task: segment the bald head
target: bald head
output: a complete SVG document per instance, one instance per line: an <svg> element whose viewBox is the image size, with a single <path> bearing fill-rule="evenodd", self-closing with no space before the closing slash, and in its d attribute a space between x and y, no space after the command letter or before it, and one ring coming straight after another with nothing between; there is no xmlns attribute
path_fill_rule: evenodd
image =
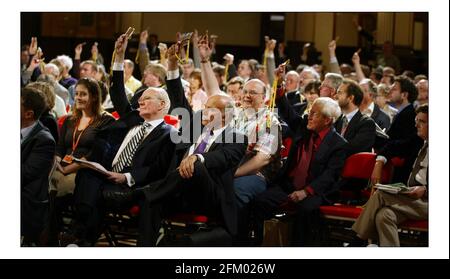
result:
<svg viewBox="0 0 450 279"><path fill-rule="evenodd" d="M216 95L209 97L205 105L205 109L203 112L203 116L202 121L204 126L211 122L215 120L218 121L220 118L222 127L229 123L233 119L234 111L235 107L233 98L226 94L221 93Z"/></svg>

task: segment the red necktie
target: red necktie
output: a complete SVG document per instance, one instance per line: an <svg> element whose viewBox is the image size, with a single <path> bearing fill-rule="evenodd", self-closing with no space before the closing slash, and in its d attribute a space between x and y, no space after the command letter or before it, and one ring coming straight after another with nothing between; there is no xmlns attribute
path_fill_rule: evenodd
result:
<svg viewBox="0 0 450 279"><path fill-rule="evenodd" d="M296 190L300 190L307 186L306 184L309 174L309 169L311 161L313 157L314 151L314 137L312 135L307 145L305 144L303 145L300 159L296 167L291 171L290 175L293 179L293 184Z"/></svg>

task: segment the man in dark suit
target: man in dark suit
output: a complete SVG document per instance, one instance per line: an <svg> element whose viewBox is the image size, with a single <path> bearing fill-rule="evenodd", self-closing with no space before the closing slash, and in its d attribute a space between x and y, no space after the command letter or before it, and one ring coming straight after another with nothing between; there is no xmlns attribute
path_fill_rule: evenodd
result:
<svg viewBox="0 0 450 279"><path fill-rule="evenodd" d="M415 156L418 152L423 144L423 140L417 135L417 129L415 125L415 120L416 114L413 103L417 97L418 93L416 88L411 80L405 76L398 76L395 80L390 92L391 94L391 100L395 105L398 110L397 114L394 118L388 131L389 139L385 145L380 148L372 177L372 180L381 178L381 173L382 165L393 157L400 157L405 159L403 166L395 169L393 179L395 181L406 183L415 160Z"/></svg>
<svg viewBox="0 0 450 279"><path fill-rule="evenodd" d="M285 80L286 91L286 96L290 104L293 105L300 103L304 103L306 102L306 98L301 94L299 84L300 77L298 73L295 71L288 71L290 72L286 73Z"/></svg>
<svg viewBox="0 0 450 279"><path fill-rule="evenodd" d="M417 135L424 140L424 144L417 156L413 168L406 185L410 187L408 192L396 195L379 190L372 195L367 203L365 208L352 227L359 237L363 239L367 239L378 240L379 246L393 246L400 247L400 242L398 232L398 225L408 219L417 220L428 220L428 166L429 162L428 157L428 142L429 138L428 133L428 104L424 104L417 108L416 124L417 130Z"/></svg>
<svg viewBox="0 0 450 279"><path fill-rule="evenodd" d="M132 110L131 106L126 97L123 77L124 55L128 39L124 33L116 42L115 49L116 53L113 68L113 72L111 91L111 99L117 112L120 116L119 120L100 131L97 143L88 159L100 163L109 170L107 175L89 169L79 170L76 179L76 186L74 194L76 210L76 224L73 232L81 245L93 245L98 236L102 213L102 203L97 202L104 196L106 207L115 207L123 205L114 203L114 200L108 199L110 195L116 196L125 195L133 188L143 186L152 181L160 180L165 176L175 149L175 145L170 138L178 133L174 128L164 123L163 117L167 114L170 107L170 99L164 89L149 87L142 95L139 101L139 110Z"/></svg>
<svg viewBox="0 0 450 279"><path fill-rule="evenodd" d="M388 115L380 109L378 105L373 101L377 94L377 86L372 80L368 79L363 79L359 84L364 93L364 97L359 107L360 111L364 114L372 118L379 127L385 131L389 130L390 124L390 119Z"/></svg>
<svg viewBox="0 0 450 279"><path fill-rule="evenodd" d="M23 237L23 245L37 245L46 243L39 243L39 237L43 229L48 217L48 175L52 166L55 149L55 142L49 131L38 120L40 116L46 107L45 97L42 92L32 88L23 88L21 91L21 188L21 234Z"/></svg>
<svg viewBox="0 0 450 279"><path fill-rule="evenodd" d="M315 100L309 115L307 125L293 110L287 103L287 99L283 97L277 99L280 114L283 114L290 128L295 131L295 135L286 164L282 168L274 185L265 192L256 197L253 210L257 229L257 237L261 238L263 221L272 217L276 210L286 206L295 211L295 219L293 239L293 245L311 245L318 228L319 214L320 205L332 202L332 198L337 191L336 184L346 157L346 140L335 131L333 123L341 113L339 106L331 99L327 97L321 97Z"/></svg>
<svg viewBox="0 0 450 279"><path fill-rule="evenodd" d="M184 94L175 55L178 51L178 43L168 48L168 74L167 86L173 109L171 114L183 114L181 125L183 134L181 142L177 146L168 175L165 179L141 189L145 197L145 203L141 210L142 217L146 214L146 226L144 230L140 230L140 234L143 239L138 245L147 246L155 245L158 229L160 224L155 216L155 206L169 202L173 204L173 199L178 193L183 205L181 209L195 210L210 217L216 218L219 222L224 224L225 229L233 236L237 231L237 211L233 183L234 174L239 163L244 155L247 145L247 140L245 136L236 132L229 124L233 117L234 107L232 98L227 95L214 95L209 98L203 111L193 112ZM198 130L203 131L199 136ZM203 63L210 63L206 59Z"/></svg>
<svg viewBox="0 0 450 279"><path fill-rule="evenodd" d="M355 82L349 79L344 79L342 85L338 88L337 95L338 102L343 114L335 124L336 131L342 135L348 142L347 149L347 156L360 152L371 152L375 142L376 132L376 128L374 120L369 117L362 114L359 110L359 105L361 104L363 97L363 93L359 85Z"/></svg>

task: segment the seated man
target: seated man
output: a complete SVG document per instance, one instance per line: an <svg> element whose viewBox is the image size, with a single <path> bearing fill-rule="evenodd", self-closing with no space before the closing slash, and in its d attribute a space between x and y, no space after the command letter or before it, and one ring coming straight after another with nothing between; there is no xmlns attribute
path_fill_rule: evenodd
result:
<svg viewBox="0 0 450 279"><path fill-rule="evenodd" d="M253 212L258 226L257 237L261 237L263 221L272 217L275 212L283 205L292 208L296 213L293 233L293 245L313 245L312 241L317 230L319 206L323 204L332 202L331 198L337 192L336 183L340 175L346 156L346 140L335 131L333 124L341 113L339 106L331 98L321 97L315 100L309 115L306 127L300 116L294 113L292 108L288 105L286 97L278 98L277 105L291 111L285 117L290 128L296 131L296 136L293 141L287 161L281 170L273 186L263 193L256 197Z"/></svg>
<svg viewBox="0 0 450 279"><path fill-rule="evenodd" d="M232 124L237 130L247 136L249 143L244 157L234 175L234 189L236 193L239 222L239 233L238 237L239 245L244 244L248 233L248 205L256 195L261 193L266 190L267 185L271 182L281 166L280 149L281 151L281 128L277 117L265 107L266 93L266 88L264 83L258 79L251 79L244 84L242 98L239 99L241 104L237 112ZM207 85L207 93L210 95L219 91L219 87L214 75L213 71L208 63L202 63L202 77ZM199 41L199 55L202 60L206 61L210 59L211 51L209 47L208 39ZM266 121L269 117L270 121Z"/></svg>
<svg viewBox="0 0 450 279"><path fill-rule="evenodd" d="M335 125L336 131L340 133L348 142L347 149L347 156L360 152L371 152L376 138L376 125L373 119L368 116L362 114L358 107L362 102L364 93L357 83L348 79L344 79L337 92L337 97L338 103L343 113L342 117L339 118Z"/></svg>
<svg viewBox="0 0 450 279"><path fill-rule="evenodd" d="M88 159L100 163L109 170L107 175L88 169L80 170L76 178L76 186L74 194L76 211L74 235L82 245L93 245L98 237L98 230L101 220L102 211L101 194L106 198L106 205L112 207L121 206L110 199L110 195L117 197L131 191L130 189L148 184L165 176L175 149L175 145L171 140L171 134L177 132L174 128L164 123L163 117L167 114L170 107L170 100L165 90L151 87L144 92L139 100L139 110L132 110L131 106L126 97L123 75L124 55L127 44L127 36L123 33L116 42L115 47L116 54L113 68L114 72L112 77L111 98L115 108L120 117L117 121L99 131L97 143Z"/></svg>
<svg viewBox="0 0 450 279"><path fill-rule="evenodd" d="M217 219L224 224L227 231L232 235L236 234L237 228L237 221L236 202L233 187L233 177L239 163L244 155L247 144L247 140L244 135L236 132L230 125L234 111L234 102L228 95L220 94L209 97L204 109L194 113L184 95L177 63L176 55L179 44L171 46L168 50L168 75L167 85L173 108L172 115L183 111L188 113L181 123L183 140L176 146L176 153L172 161L168 176L164 179L156 183L151 183L148 187L144 187L138 192L143 192L145 197L145 203L141 210L141 220L144 225L140 231L140 236L142 240L137 244L143 246L154 246L159 228L160 206L173 201L177 193L181 200L180 204L187 204L184 207ZM202 131L201 135L195 134L199 127ZM210 63L207 61L201 63Z"/></svg>
<svg viewBox="0 0 450 279"><path fill-rule="evenodd" d="M21 234L23 237L23 245L28 245L39 244L43 245L46 243L39 243L39 237L47 220L48 214L48 175L52 166L55 149L55 142L48 129L43 126L39 120L42 113L46 107L46 103L44 94L35 88L27 87L21 90L21 162Z"/></svg>
<svg viewBox="0 0 450 279"><path fill-rule="evenodd" d="M405 194L392 194L378 190L370 198L366 205L365 209L356 221L352 228L357 234L361 238L365 240L370 238L379 241L379 246L400 246L398 231L398 225L407 219L420 220L428 219L428 200L427 196L428 176L428 104L418 106L416 119L417 135L425 141L423 146L418 154L408 180L407 185L411 190Z"/></svg>

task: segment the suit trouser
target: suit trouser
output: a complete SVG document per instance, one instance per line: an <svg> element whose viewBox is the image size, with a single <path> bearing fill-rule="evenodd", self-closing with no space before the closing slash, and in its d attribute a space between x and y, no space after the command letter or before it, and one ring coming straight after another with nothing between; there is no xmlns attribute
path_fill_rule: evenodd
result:
<svg viewBox="0 0 450 279"><path fill-rule="evenodd" d="M220 206L219 186L212 180L207 170L202 163L196 162L194 166L194 173L192 178L188 179L183 179L179 174L178 170L174 170L169 173L166 178L150 184L148 187L143 188L145 199L141 206L138 246L153 246L156 244L157 236L161 224L162 214L162 205L170 201L176 194L181 192L183 197L183 201L187 201L189 211L195 211L199 213L204 213L209 216L219 216Z"/></svg>
<svg viewBox="0 0 450 279"><path fill-rule="evenodd" d="M323 201L322 196L314 195L308 197L294 205L296 212L294 219L294 223L292 239L292 245L297 246L316 245L315 241L317 240L320 221L319 208ZM257 243L262 241L263 228L264 220L272 218L279 209L281 204L289 201L288 194L279 186L274 186L256 197L252 210L255 220Z"/></svg>
<svg viewBox="0 0 450 279"><path fill-rule="evenodd" d="M379 239L379 246L400 246L400 242L398 232L398 225L408 219L421 220L428 218L428 202L421 199L414 199L402 194L390 194L379 190L375 192L368 201L364 210L356 221L352 228L358 235L361 239Z"/></svg>

